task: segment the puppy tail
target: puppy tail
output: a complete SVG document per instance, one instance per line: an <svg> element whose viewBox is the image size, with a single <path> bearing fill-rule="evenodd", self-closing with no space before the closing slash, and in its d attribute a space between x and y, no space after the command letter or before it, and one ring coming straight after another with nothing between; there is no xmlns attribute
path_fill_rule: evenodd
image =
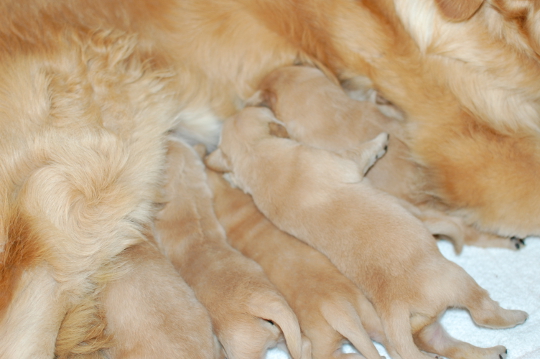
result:
<svg viewBox="0 0 540 359"><path fill-rule="evenodd" d="M280 328L286 341L287 347L293 359L301 359L303 342L300 327L296 316L285 300L285 299L276 295L275 297L270 299L266 298L264 305L258 306L253 311L252 315L257 316L272 323Z"/></svg>
<svg viewBox="0 0 540 359"><path fill-rule="evenodd" d="M353 344L358 351L368 359L380 359L381 357L363 326L360 318L351 303L345 300L338 300L340 301L325 302L321 308L322 315L330 325L339 333Z"/></svg>

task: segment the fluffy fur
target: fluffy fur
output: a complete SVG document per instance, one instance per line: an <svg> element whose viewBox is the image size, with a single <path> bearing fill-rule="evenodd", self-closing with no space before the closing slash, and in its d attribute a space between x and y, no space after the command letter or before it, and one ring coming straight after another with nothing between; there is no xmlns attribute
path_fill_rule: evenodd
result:
<svg viewBox="0 0 540 359"><path fill-rule="evenodd" d="M398 1L298 0L151 0L116 1L98 0L4 0L0 2L0 156L0 328L10 334L0 336L0 353L6 357L51 357L59 328L71 342L87 343L90 337L106 346L108 339L71 323L95 323L103 316L97 304L100 291L118 271L117 255L130 246L146 241L142 229L152 221L164 164L164 132L173 131L192 141L215 146L220 126L218 120L236 112L268 72L281 66L297 63L315 64L343 81L361 74L370 78L372 85L403 111L407 118L412 156L425 167L426 188L445 206L486 230L505 235L539 234L537 176L538 162L538 113L537 4L498 0L486 1L477 9L462 1L408 0ZM40 320L29 320L20 314L39 311ZM76 320L65 320L67 312L80 317ZM23 286L36 289L23 292Z"/></svg>
<svg viewBox="0 0 540 359"><path fill-rule="evenodd" d="M501 346L484 349L451 338L438 323L439 316L449 307L467 308L477 325L494 328L512 327L525 321L528 315L523 311L503 309L460 267L443 257L425 227L393 198L363 182L362 175L386 144L378 138L362 145L354 156L370 153L361 166L341 155L269 135L269 123L276 120L266 108L246 108L238 115L225 122L219 148L207 157L207 165L211 168L228 172L233 183L252 196L257 207L279 228L315 247L328 257L336 267L362 289L380 316L388 341L403 359L431 358L419 349L453 358L498 359L505 356L505 348Z"/></svg>
<svg viewBox="0 0 540 359"><path fill-rule="evenodd" d="M169 196L167 204L160 212L156 224L159 242L165 253L208 310L217 336L223 347L227 358L240 359L263 358L268 348L276 346L284 336L287 346L294 359L307 358L302 352L302 338L297 318L283 297L270 282L259 265L242 255L227 244L225 234L212 209L212 194L206 182L206 176L201 158L192 148L180 142L171 142L168 154L169 162L167 192Z"/></svg>
<svg viewBox="0 0 540 359"><path fill-rule="evenodd" d="M16 3L3 2L1 11L7 19L0 24L1 43L0 58L1 132L0 194L2 198L0 208L0 332L0 356L4 358L34 358L69 357L70 353L81 355L108 346L108 336L103 333L103 310L99 304L99 295L107 283L122 276L124 260L120 254L129 247L145 243L156 211L155 202L160 200L166 146L163 138L176 121L179 108L171 88L171 69L158 64L151 55L138 49L139 40L135 36L112 30L89 31L84 25L65 26L49 20L44 28L24 24L41 11Z"/></svg>

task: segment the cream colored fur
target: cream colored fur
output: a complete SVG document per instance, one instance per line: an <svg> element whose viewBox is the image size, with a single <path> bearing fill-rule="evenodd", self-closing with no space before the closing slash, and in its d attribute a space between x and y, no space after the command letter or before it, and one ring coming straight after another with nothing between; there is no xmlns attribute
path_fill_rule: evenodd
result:
<svg viewBox="0 0 540 359"><path fill-rule="evenodd" d="M173 267L151 242L128 248L121 256L126 262L126 274L117 280L109 283L103 295L103 304L108 324L107 332L114 336L114 343L107 352L111 358L179 358L208 359L219 358L219 344L214 339L210 318L207 311L197 300L193 291L179 275Z"/></svg>
<svg viewBox="0 0 540 359"><path fill-rule="evenodd" d="M212 193L208 187L201 157L189 145L172 141L169 146L168 160L169 160L167 189L168 201L164 208L160 211L156 225L159 243L164 252L186 281L193 289L197 297L209 311L216 335L229 359L240 359L263 358L268 348L274 347L284 338L293 359L308 358L302 351L302 339L297 318L283 297L270 282L259 265L242 255L226 243L225 232L217 220L212 207Z"/></svg>
<svg viewBox="0 0 540 359"><path fill-rule="evenodd" d="M225 122L218 150L208 156L206 162L210 168L230 172L231 181L252 196L257 207L279 228L315 247L328 257L337 268L363 290L374 306L381 319L388 341L403 359L431 358L417 348L453 358L498 359L505 356L505 348L501 346L483 349L451 338L438 323L439 316L449 307L467 308L478 325L493 328L512 327L525 321L528 315L523 311L503 309L461 268L443 257L426 228L394 199L362 181L362 174L372 161L368 157L362 166L337 154L286 139L270 136L269 123L275 121L273 114L266 108L246 108L238 115ZM368 146L362 144L360 148L371 153L372 159L379 157L385 143L378 142L379 136Z"/></svg>
<svg viewBox="0 0 540 359"><path fill-rule="evenodd" d="M0 302L0 324L4 330L20 327L18 339L15 332L1 339L6 358L31 358L51 355L58 337L56 352L57 357L68 357L70 353L93 352L108 341L95 341L96 345L88 345L89 335L103 318L96 304L101 290L108 282L121 276L122 259L118 257L125 249L146 241L145 228L150 228L155 212L155 202L160 200L165 154L165 134L173 125L179 109L170 86L171 69L148 63L149 56L135 50L138 38L113 31L97 31L88 33L79 28L57 28L51 25L41 32L42 42L19 52L2 51L0 65L1 92L2 96L0 130L2 136L0 172L2 252L0 272L0 289L4 295ZM24 43L32 40L30 27L13 36L10 45L21 49ZM36 324L26 326L26 317L20 311L42 312L42 323L38 316L30 320ZM22 288L28 282L26 294Z"/></svg>
<svg viewBox="0 0 540 359"><path fill-rule="evenodd" d="M441 207L424 189L425 177L422 167L414 161L407 143L407 133L402 120L388 117L379 112L379 107L388 112L389 104L377 104L377 94L366 95L367 101L356 101L349 98L342 89L318 70L310 67L295 66L277 69L264 78L259 87L259 91L249 100L255 104L261 103L272 109L278 119L286 125L288 135L300 142L317 147L333 151L341 151L354 150L360 142L366 141L383 131L390 134L389 148L385 156L366 174L366 178L377 188L408 202L402 204L424 222L432 234L451 239L459 253L465 243L483 246L497 246L514 249L521 245L519 241L501 237L488 233L483 233L465 223L462 218L446 214Z"/></svg>
<svg viewBox="0 0 540 359"><path fill-rule="evenodd" d="M99 293L110 280L122 275L117 256L127 248L147 240L141 229L152 222L164 168L164 133L172 131L192 141L215 146L221 119L235 113L252 94L262 78L275 68L296 63L314 64L343 81L360 75L369 77L374 87L405 113L412 156L426 168L425 188L453 212L486 230L504 235L539 234L537 176L538 162L538 79L536 1L528 8L522 24L515 21L513 1L488 1L477 10L447 19L454 1L420 2L422 17L414 8L415 0L381 0L356 1L338 0L255 1L251 0L135 0L131 1L85 0L1 0L0 5L0 192L0 288L0 323L24 322L11 307L23 283L32 283L33 288L44 286L61 298L43 320L55 327L66 316L57 338L66 338L56 355L69 356L72 350L98 350L84 341L101 336L84 323L100 322ZM16 303L22 308L49 308L52 304L41 296L39 302ZM53 336L48 329L42 331L44 353L50 351ZM55 289L32 279L32 273L48 282L51 275L59 284ZM23 339L12 338L1 343L8 353ZM49 324L37 323L34 328L46 328ZM106 347L107 339L96 341Z"/></svg>
<svg viewBox="0 0 540 359"><path fill-rule="evenodd" d="M380 358L368 335L380 342L386 342L380 321L371 304L354 284L340 273L325 256L289 235L279 230L259 212L249 195L231 187L218 173L207 171L208 180L214 194L214 207L218 218L225 228L229 242L245 255L260 264L269 278L277 287L287 300L298 317L302 331L310 340L312 345L312 359L343 358L360 358L360 356L345 354L340 350L344 340L348 340L367 358Z"/></svg>

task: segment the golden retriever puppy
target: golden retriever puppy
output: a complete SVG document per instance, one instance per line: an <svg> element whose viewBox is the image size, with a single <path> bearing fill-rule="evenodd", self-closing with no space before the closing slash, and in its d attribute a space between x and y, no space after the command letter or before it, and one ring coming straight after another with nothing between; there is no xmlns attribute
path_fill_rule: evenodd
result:
<svg viewBox="0 0 540 359"><path fill-rule="evenodd" d="M246 108L238 115L225 122L218 150L207 157L206 162L210 168L228 172L232 183L252 195L256 205L277 227L313 246L327 256L338 269L362 289L375 308L381 319L387 339L402 359L431 358L418 349L452 358L499 359L506 356L504 346L482 349L454 339L445 333L438 320L441 314L449 307L467 308L477 325L493 328L508 328L524 322L528 316L524 311L503 309L460 267L442 257L431 235L419 220L402 207L394 198L362 182L362 175L387 145L379 136L371 141L371 146L361 145L358 151L370 151L371 155L360 165L337 154L286 139L270 136L268 125L276 119L267 108Z"/></svg>
<svg viewBox="0 0 540 359"><path fill-rule="evenodd" d="M214 208L218 219L226 231L229 243L245 255L260 264L271 281L284 296L298 318L302 331L311 342L312 354L313 359L344 358L361 358L357 355L345 354L340 350L344 340L348 340L367 358L381 358L369 337L384 344L385 340L380 320L372 305L355 285L335 268L324 255L278 229L258 211L250 196L238 189L232 188L220 174L212 171L207 171L208 180L214 196Z"/></svg>
<svg viewBox="0 0 540 359"><path fill-rule="evenodd" d="M164 208L160 212L156 222L157 238L164 252L186 281L193 289L197 297L208 310L217 336L223 347L227 358L234 359L263 358L268 348L276 346L283 335L293 359L302 359L302 338L297 318L283 297L270 282L259 265L242 255L227 244L224 230L219 223L212 208L212 195L207 183L203 163L200 156L188 145L178 142L171 141L168 154L169 162L167 192L170 197Z"/></svg>
<svg viewBox="0 0 540 359"><path fill-rule="evenodd" d="M119 359L124 358L190 358L211 359L219 357L220 347L214 340L210 318L207 311L197 300L193 291L185 282L171 264L159 251L153 243L145 243L128 248L121 256L127 263L118 271L124 274L106 286L101 298L107 322L107 333L113 337L113 341L108 350L108 357Z"/></svg>
<svg viewBox="0 0 540 359"><path fill-rule="evenodd" d="M231 115L250 95L259 80L274 67L294 63L318 63L343 80L359 75L369 76L374 87L406 114L410 137L407 142L416 160L426 168L425 186L444 206L484 230L505 236L524 236L540 233L537 217L540 194L530 189L536 187L539 157L537 136L540 98L538 87L540 73L538 60L512 46L489 26L481 15L489 9L481 1L385 0L353 2L344 0L322 1L229 1L217 3L201 1L185 4L177 23L184 25L190 37L177 43L177 51L183 51L182 63L187 74L207 74L196 87L201 97L207 96L212 112L221 117Z"/></svg>
<svg viewBox="0 0 540 359"><path fill-rule="evenodd" d="M481 16L485 6L452 16L462 23L447 19L449 11L434 0L306 1L198 0L120 0L4 0L0 2L0 152L2 157L0 183L0 292L0 320L15 327L0 345L5 357L48 357L54 350L54 335L69 307L93 308L103 278L109 278L109 265L124 249L146 240L140 229L153 220L155 195L163 175L165 131L173 130L193 141L215 145L220 130L219 119L234 114L253 93L260 80L273 69L296 63L316 64L343 80L359 75L369 76L375 88L407 114L411 152L427 168L426 187L446 206L483 228L504 235L538 234L538 202L536 169L540 160L536 130L538 115L538 60L530 55L525 56L489 27ZM32 283L57 296L19 291L25 283ZM19 313L32 312L45 308L30 324ZM87 339L88 328L80 332L81 344ZM88 317L88 324L98 317L97 310Z"/></svg>
<svg viewBox="0 0 540 359"><path fill-rule="evenodd" d="M471 226L466 225L461 217L446 215L443 211L437 210L429 194L423 191L424 176L421 167L413 159L406 141L407 135L403 123L382 114L375 103L376 99L369 101L356 101L348 97L341 87L337 85L316 68L300 66L294 66L277 69L264 78L257 93L249 100L255 103L262 103L271 108L277 118L286 125L288 134L295 140L310 145L332 151L342 151L356 148L359 143L375 137L378 133L385 132L390 134L390 144L386 155L365 175L375 187L408 202L405 206L422 221L434 235L448 238L453 241L457 251L460 252L464 243L482 246L500 246L506 248L519 248L522 242L514 238L512 240L494 235L480 232Z"/></svg>

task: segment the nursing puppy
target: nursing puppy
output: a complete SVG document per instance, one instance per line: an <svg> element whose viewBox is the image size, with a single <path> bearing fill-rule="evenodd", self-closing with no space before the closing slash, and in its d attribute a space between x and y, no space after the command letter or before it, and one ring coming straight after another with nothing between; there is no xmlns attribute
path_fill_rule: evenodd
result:
<svg viewBox="0 0 540 359"><path fill-rule="evenodd" d="M219 220L226 230L229 243L245 255L260 264L271 281L284 296L298 318L302 331L311 342L312 358L316 359L343 358L361 358L354 354L345 354L340 350L344 340L349 340L365 358L380 358L369 337L384 344L385 339L381 323L372 305L355 285L335 268L324 255L275 227L256 207L251 197L240 190L232 188L220 174L207 170L208 181L214 195L214 209Z"/></svg>
<svg viewBox="0 0 540 359"><path fill-rule="evenodd" d="M304 358L302 351L302 338L298 322L295 315L282 296L270 282L259 265L242 255L227 244L224 230L217 220L212 208L212 195L208 186L201 157L188 145L178 142L170 141L168 156L169 165L166 191L169 197L165 206L160 212L156 221L156 229L160 246L184 279L193 289L197 297L208 310L216 333L228 359L242 359L263 358L268 348L276 346L283 334L292 357L296 359Z"/></svg>
<svg viewBox="0 0 540 359"><path fill-rule="evenodd" d="M212 331L211 321L207 311L196 298L192 290L185 282L167 259L159 251L155 243L145 243L128 249L120 256L127 262L119 270L123 275L107 285L101 297L102 305L107 326L106 331L113 339L108 348L106 358L181 358L214 359L221 358L220 347L216 341Z"/></svg>
<svg viewBox="0 0 540 359"><path fill-rule="evenodd" d="M435 0L332 1L156 0L111 1L107 0L4 0L0 4L0 132L2 136L0 191L0 292L8 294L0 299L1 323L10 323L10 335L1 337L2 356L27 357L50 356L66 307L92 307L110 272L107 265L123 250L146 240L140 229L153 220L156 188L160 188L164 161L164 133L172 129L193 140L215 145L219 131L219 119L235 113L252 94L263 76L278 67L297 63L318 64L343 80L359 75L369 76L374 87L406 113L410 129L412 153L429 169L426 185L446 206L486 229L506 235L540 234L538 219L540 191L536 191L539 156L537 135L539 70L537 58L509 46L509 40L489 27L479 15L491 8L484 5L448 21ZM36 283L35 291L20 292L29 282ZM37 313L29 324L20 313ZM83 343L90 328L80 333Z"/></svg>
<svg viewBox="0 0 540 359"><path fill-rule="evenodd" d="M366 175L375 187L408 202L403 204L424 223L434 235L445 237L453 241L457 251L461 251L463 244L472 244L482 246L497 246L514 249L523 243L516 239L511 240L491 234L483 233L464 223L462 218L448 215L436 208L437 203L423 189L425 178L421 166L416 163L407 144L407 135L405 125L400 121L384 115L379 111L374 99L367 101L356 101L348 97L341 87L328 78L320 71L312 67L294 66L277 69L264 78L260 85L259 90L250 101L254 103L262 103L272 109L277 118L286 125L288 134L295 140L316 147L332 151L342 151L355 149L359 143L370 139L382 132L390 133L390 144L387 152Z"/></svg>
<svg viewBox="0 0 540 359"><path fill-rule="evenodd" d="M256 206L279 228L315 247L328 257L338 269L360 287L373 304L381 319L388 341L402 359L431 358L419 349L453 358L472 358L499 359L506 356L504 346L482 349L449 337L439 323L439 316L449 307L467 308L477 325L493 328L508 328L524 322L528 315L524 312L503 309L460 267L444 258L440 253L431 235L420 222L388 195L362 182L362 173L374 162L386 145L380 136L359 148L365 161L362 166L337 154L298 143L288 139L274 137L269 134L269 125L276 117L266 108L246 108L238 115L225 122L219 148L207 157L207 165L213 169L228 172L232 183L252 195ZM367 150L372 156L365 156Z"/></svg>

